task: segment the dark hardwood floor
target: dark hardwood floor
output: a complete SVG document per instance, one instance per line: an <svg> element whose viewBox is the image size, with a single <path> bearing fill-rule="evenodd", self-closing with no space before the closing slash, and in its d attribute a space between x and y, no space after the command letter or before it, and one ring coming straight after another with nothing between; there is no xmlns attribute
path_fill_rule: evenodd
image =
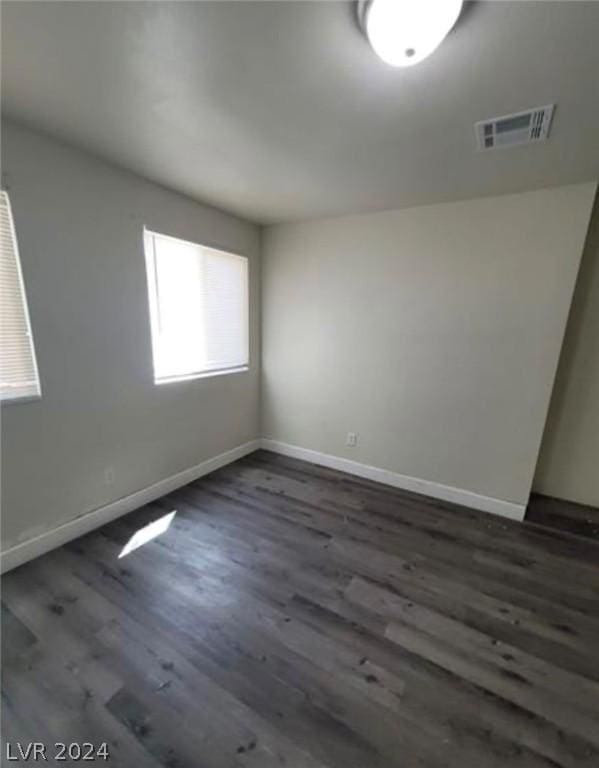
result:
<svg viewBox="0 0 599 768"><path fill-rule="evenodd" d="M533 493L528 506L526 518L528 522L535 523L569 533L590 538L599 544L599 509L588 506L565 501Z"/></svg>
<svg viewBox="0 0 599 768"><path fill-rule="evenodd" d="M107 742L112 765L136 768L222 768L232 766L308 768L597 768L599 764L599 543L533 523L518 524L260 451L6 575L3 580L3 739L12 742ZM122 548L138 530L175 509L177 513L168 531L120 559Z"/></svg>

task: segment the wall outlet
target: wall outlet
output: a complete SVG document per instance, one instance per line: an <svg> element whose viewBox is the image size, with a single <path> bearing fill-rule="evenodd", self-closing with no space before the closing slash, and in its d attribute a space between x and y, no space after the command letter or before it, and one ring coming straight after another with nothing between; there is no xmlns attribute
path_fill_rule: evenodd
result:
<svg viewBox="0 0 599 768"><path fill-rule="evenodd" d="M357 434L352 432L348 432L347 434L346 441L346 446L349 447L356 447L357 443Z"/></svg>
<svg viewBox="0 0 599 768"><path fill-rule="evenodd" d="M106 485L113 485L115 481L115 471L113 466L107 466L104 471L104 480Z"/></svg>

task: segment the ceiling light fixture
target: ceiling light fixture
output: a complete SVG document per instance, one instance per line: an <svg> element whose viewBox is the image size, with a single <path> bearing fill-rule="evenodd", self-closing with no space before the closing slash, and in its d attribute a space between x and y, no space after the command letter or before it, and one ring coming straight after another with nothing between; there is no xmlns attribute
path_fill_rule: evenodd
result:
<svg viewBox="0 0 599 768"><path fill-rule="evenodd" d="M462 6L462 0L361 0L358 4L358 15L360 23L374 50L381 59L392 66L401 67L413 66L431 54L440 44L452 28L459 17Z"/></svg>

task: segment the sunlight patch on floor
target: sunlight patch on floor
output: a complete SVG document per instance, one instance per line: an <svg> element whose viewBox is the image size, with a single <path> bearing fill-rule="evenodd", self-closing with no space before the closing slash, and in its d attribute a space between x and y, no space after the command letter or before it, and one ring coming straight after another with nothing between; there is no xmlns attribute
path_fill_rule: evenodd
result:
<svg viewBox="0 0 599 768"><path fill-rule="evenodd" d="M133 551L166 532L175 516L177 511L172 511L140 529L131 537L118 556L119 559L126 556Z"/></svg>

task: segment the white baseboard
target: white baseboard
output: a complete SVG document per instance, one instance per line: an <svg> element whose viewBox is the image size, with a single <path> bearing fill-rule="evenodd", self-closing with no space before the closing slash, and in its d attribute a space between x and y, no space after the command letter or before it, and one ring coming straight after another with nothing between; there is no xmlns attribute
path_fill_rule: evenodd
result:
<svg viewBox="0 0 599 768"><path fill-rule="evenodd" d="M405 490L519 521L523 521L526 510L526 505L485 496L466 490L404 475L344 458L307 449L262 437L261 447L274 452L320 465Z"/></svg>
<svg viewBox="0 0 599 768"><path fill-rule="evenodd" d="M398 488L520 521L524 519L526 506L429 481L404 475L351 460L269 439L263 438L250 441L111 503L92 511L10 548L0 553L0 573L4 573L55 548L60 546L191 482L260 448L341 471Z"/></svg>
<svg viewBox="0 0 599 768"><path fill-rule="evenodd" d="M0 553L0 573L4 573L61 545L93 530L111 521L191 482L260 448L261 441L257 439L243 444L122 498L74 519L60 526L14 546Z"/></svg>

